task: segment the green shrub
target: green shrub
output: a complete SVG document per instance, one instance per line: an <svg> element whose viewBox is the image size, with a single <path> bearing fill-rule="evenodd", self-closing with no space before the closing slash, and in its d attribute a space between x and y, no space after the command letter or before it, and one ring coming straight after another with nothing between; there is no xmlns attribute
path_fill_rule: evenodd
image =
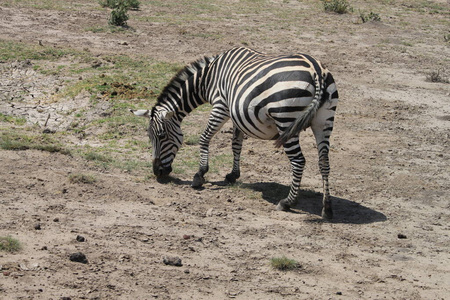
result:
<svg viewBox="0 0 450 300"><path fill-rule="evenodd" d="M13 238L9 236L5 237L0 237L0 251L4 251L12 253L15 252L17 252L22 249L22 245L21 244L18 240Z"/></svg>
<svg viewBox="0 0 450 300"><path fill-rule="evenodd" d="M127 21L129 18L127 13L127 9L123 8L112 9L111 14L108 23L110 24L108 25L119 26L125 26L127 25Z"/></svg>
<svg viewBox="0 0 450 300"><path fill-rule="evenodd" d="M271 266L275 269L283 271L292 270L300 267L300 264L296 261L292 259L289 259L284 256L282 257L276 257L271 259Z"/></svg>
<svg viewBox="0 0 450 300"><path fill-rule="evenodd" d="M108 23L113 26L126 26L128 21L129 17L127 13L129 9L138 10L140 4L138 0L100 0L99 3L102 7L108 7L112 9Z"/></svg>
<svg viewBox="0 0 450 300"><path fill-rule="evenodd" d="M324 10L330 12L334 12L339 14L343 14L352 11L353 9L347 1L348 0L322 0L324 6Z"/></svg>

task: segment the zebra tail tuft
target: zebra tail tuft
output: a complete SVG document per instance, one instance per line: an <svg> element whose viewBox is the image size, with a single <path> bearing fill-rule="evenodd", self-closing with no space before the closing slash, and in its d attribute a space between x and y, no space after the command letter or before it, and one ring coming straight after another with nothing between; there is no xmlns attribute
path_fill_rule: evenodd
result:
<svg viewBox="0 0 450 300"><path fill-rule="evenodd" d="M312 102L302 113L279 137L276 141L274 145L278 148L282 146L291 138L298 135L303 130L310 126L312 120L315 116L318 109L320 105L320 100L315 98Z"/></svg>

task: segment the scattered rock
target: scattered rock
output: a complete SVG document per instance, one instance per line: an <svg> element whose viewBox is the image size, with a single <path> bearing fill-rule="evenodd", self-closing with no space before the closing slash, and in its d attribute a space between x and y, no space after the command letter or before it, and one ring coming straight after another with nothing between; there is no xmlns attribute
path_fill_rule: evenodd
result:
<svg viewBox="0 0 450 300"><path fill-rule="evenodd" d="M76 241L81 242L85 242L86 241L85 237L81 236L82 235L77 235L76 240Z"/></svg>
<svg viewBox="0 0 450 300"><path fill-rule="evenodd" d="M189 235L185 235L187 234L183 235L183 239L187 240L191 238L193 236Z"/></svg>
<svg viewBox="0 0 450 300"><path fill-rule="evenodd" d="M403 234L399 233L398 236L399 239L407 239L407 236Z"/></svg>
<svg viewBox="0 0 450 300"><path fill-rule="evenodd" d="M182 266L182 260L178 257L173 257L166 256L163 258L163 262L165 265L178 266Z"/></svg>
<svg viewBox="0 0 450 300"><path fill-rule="evenodd" d="M102 64L102 62L100 61L94 61L91 65L92 68L97 68L101 66Z"/></svg>
<svg viewBox="0 0 450 300"><path fill-rule="evenodd" d="M53 220L53 222L59 222L59 218L57 217L56 216Z"/></svg>
<svg viewBox="0 0 450 300"><path fill-rule="evenodd" d="M206 216L209 217L213 216L214 214L214 210L215 209L211 208L207 210L209 211L206 212Z"/></svg>
<svg viewBox="0 0 450 300"><path fill-rule="evenodd" d="M71 260L69 261L77 262L85 264L89 263L88 262L87 258L84 253L78 252L71 254L69 258Z"/></svg>
<svg viewBox="0 0 450 300"><path fill-rule="evenodd" d="M42 224L38 223L34 225L34 229L37 230L41 230L42 228L41 229L41 225Z"/></svg>
<svg viewBox="0 0 450 300"><path fill-rule="evenodd" d="M42 131L43 134L52 134L56 133L56 130L51 129L47 128Z"/></svg>

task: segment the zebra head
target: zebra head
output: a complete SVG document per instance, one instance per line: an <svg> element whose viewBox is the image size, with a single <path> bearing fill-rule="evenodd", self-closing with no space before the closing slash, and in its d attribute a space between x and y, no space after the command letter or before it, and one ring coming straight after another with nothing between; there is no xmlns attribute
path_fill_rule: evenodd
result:
<svg viewBox="0 0 450 300"><path fill-rule="evenodd" d="M171 166L176 154L181 146L183 141L183 136L180 125L174 117L175 113L165 110L152 109L151 114L149 110L130 110L136 115L150 118L148 133L152 146L153 171L157 178L163 177L169 175L172 170Z"/></svg>

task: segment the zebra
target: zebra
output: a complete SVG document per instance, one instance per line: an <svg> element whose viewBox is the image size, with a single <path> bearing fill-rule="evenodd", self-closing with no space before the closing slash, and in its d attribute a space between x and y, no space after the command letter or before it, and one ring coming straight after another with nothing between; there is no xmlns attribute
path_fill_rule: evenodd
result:
<svg viewBox="0 0 450 300"><path fill-rule="evenodd" d="M277 203L276 210L288 211L296 204L298 192L305 164L305 160L299 144L299 133L310 126L315 136L323 185L323 198L322 217L328 219L333 217L328 179L330 171L329 160L330 136L333 129L334 118L338 100L338 92L332 75L318 60L307 54L279 55L269 55L243 47L237 47L212 57L204 57L188 65L174 76L158 97L157 102L151 110L130 110L136 115L150 118L148 133L152 145L153 171L157 178L169 175L172 170L171 164L183 142L181 123L190 112L202 104L209 102L212 107L206 128L199 139L200 151L200 162L198 171L193 178L192 188L200 188L205 182L204 176L208 171L209 145L212 138L230 118L233 123L233 133L232 142L233 164L231 172L225 176L226 183L235 183L240 176L240 157L244 136L267 140L275 140L275 147L283 146L291 165L292 179L288 196Z"/></svg>

